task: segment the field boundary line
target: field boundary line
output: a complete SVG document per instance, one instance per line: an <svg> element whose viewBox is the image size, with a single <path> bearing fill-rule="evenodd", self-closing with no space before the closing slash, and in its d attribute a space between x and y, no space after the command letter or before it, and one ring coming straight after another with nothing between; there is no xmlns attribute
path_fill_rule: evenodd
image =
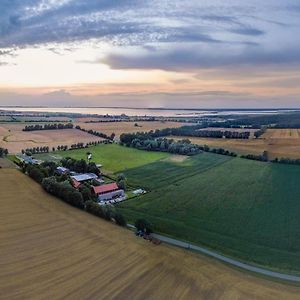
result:
<svg viewBox="0 0 300 300"><path fill-rule="evenodd" d="M260 267L253 266L217 253L211 250L189 243L162 235L153 233L152 236L168 244L188 250L193 250L205 254L218 260L229 264L236 267L262 275L281 280L293 282L300 282L300 276L287 274L269 270L264 268ZM132 229L135 229L135 226L128 224L127 226Z"/></svg>

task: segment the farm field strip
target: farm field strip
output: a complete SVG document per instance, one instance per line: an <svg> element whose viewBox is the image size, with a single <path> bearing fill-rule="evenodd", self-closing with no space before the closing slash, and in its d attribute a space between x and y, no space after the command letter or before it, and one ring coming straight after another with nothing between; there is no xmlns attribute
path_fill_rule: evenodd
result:
<svg viewBox="0 0 300 300"><path fill-rule="evenodd" d="M56 147L60 145L66 145L70 146L75 143L82 142L84 143L103 140L103 139L75 129L49 130L23 132L24 125L20 124L0 124L0 147L7 148L10 153L16 153L21 152L22 149L35 147L40 146L49 146L49 148Z"/></svg>
<svg viewBox="0 0 300 300"><path fill-rule="evenodd" d="M188 137L193 143L203 145L208 145L209 147L222 148L227 150L236 152L243 155L250 154L261 155L264 151L268 151L269 158L273 159L277 157L278 158L300 158L300 129L269 129L258 139L241 140L239 139L224 139L208 138ZM182 139L182 137L168 137L178 140Z"/></svg>
<svg viewBox="0 0 300 300"><path fill-rule="evenodd" d="M143 299L149 298L158 299L230 299L234 298L253 299L298 299L299 288L258 278L232 269L216 261L202 256L164 245L156 246L136 237L129 231L113 225L70 206L47 194L34 182L18 170L0 170L0 179L7 188L0 190L0 209L1 231L0 239L1 251L0 262L1 266L0 287L2 297L6 299L44 299L55 298L72 299L76 298Z"/></svg>
<svg viewBox="0 0 300 300"><path fill-rule="evenodd" d="M88 130L90 129L94 130L110 135L115 132L117 138L123 133L133 133L141 131L146 132L153 130L159 129L170 128L180 127L184 125L189 125L185 123L173 122L150 121L140 121L142 122L136 121L138 122L112 122L93 123L75 122L75 125L78 125L83 128ZM135 123L139 125L135 126Z"/></svg>
<svg viewBox="0 0 300 300"><path fill-rule="evenodd" d="M129 170L125 173L129 181L142 186L149 186L153 188L151 192L137 199L119 205L119 210L131 220L141 217L146 219L153 223L157 231L175 237L209 247L230 256L239 258L244 261L269 267L281 271L300 273L300 225L298 216L300 212L300 205L297 197L300 193L300 188L298 182L300 175L300 168L296 166L277 165L233 158L193 175L188 167L184 171L184 166L178 166L178 173L191 174L178 181L169 176L169 172L163 172L166 167L159 162ZM206 162L209 156L214 157L220 156L204 153L197 156L200 161ZM143 173L149 175L144 177Z"/></svg>

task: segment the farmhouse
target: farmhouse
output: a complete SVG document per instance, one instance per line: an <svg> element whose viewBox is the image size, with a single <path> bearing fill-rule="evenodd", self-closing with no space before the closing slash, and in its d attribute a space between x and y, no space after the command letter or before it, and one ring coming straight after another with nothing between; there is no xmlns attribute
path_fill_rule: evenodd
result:
<svg viewBox="0 0 300 300"><path fill-rule="evenodd" d="M93 186L93 192L98 196L98 200L101 202L106 201L113 200L117 198L119 198L117 199L124 198L121 200L124 200L125 196L124 190L120 189L116 183L109 183L111 184L106 184L98 186Z"/></svg>

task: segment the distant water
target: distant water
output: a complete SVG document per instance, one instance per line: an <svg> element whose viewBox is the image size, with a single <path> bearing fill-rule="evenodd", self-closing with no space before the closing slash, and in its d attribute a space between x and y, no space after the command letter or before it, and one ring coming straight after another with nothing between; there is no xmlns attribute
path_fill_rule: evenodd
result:
<svg viewBox="0 0 300 300"><path fill-rule="evenodd" d="M160 116L164 117L195 116L212 116L221 115L262 114L276 114L280 112L296 111L289 109L275 109L259 110L261 109L253 110L255 109L247 110L225 110L217 109L219 110L176 109L150 109L142 108L144 109L134 108L101 108L87 107L83 108L73 107L64 108L42 107L1 107L0 105L0 110L22 112L37 112L44 113L42 112L57 113L73 113L86 114L109 115L119 115L124 114L130 116Z"/></svg>

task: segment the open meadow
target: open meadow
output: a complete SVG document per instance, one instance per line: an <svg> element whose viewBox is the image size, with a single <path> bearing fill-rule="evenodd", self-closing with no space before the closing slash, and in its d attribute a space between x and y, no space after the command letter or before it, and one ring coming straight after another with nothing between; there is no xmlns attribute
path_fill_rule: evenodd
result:
<svg viewBox="0 0 300 300"><path fill-rule="evenodd" d="M168 128L175 128L180 127L187 124L185 123L164 121L138 121L136 122L114 122L92 123L76 122L75 125L78 125L85 129L90 130L90 129L94 130L110 135L115 132L117 138L123 133L133 133L141 131L146 132L152 130ZM139 126L135 126L136 123Z"/></svg>
<svg viewBox="0 0 300 300"><path fill-rule="evenodd" d="M103 166L103 170L107 173L114 173L123 171L140 166L154 162L163 159L167 158L171 155L167 153L157 152L150 152L142 151L132 148L123 147L117 144L107 144L109 145L102 144L104 145L93 146L86 149L80 149L69 151L57 151L52 153L35 155L38 159L59 161L62 157L71 157L78 160L81 159L86 159L87 155L86 153L88 152L92 153L92 161Z"/></svg>
<svg viewBox="0 0 300 300"><path fill-rule="evenodd" d="M262 299L299 299L300 288L270 281L234 269L207 257L164 245L156 246L134 236L131 232L72 207L45 193L39 185L17 170L3 168L0 172L0 181L6 188L0 190L0 245L1 249L0 264L0 284L1 298L6 299Z"/></svg>
<svg viewBox="0 0 300 300"><path fill-rule="evenodd" d="M265 151L267 151L270 159L279 158L294 158L292 159L300 158L300 129L268 129L261 137L257 139L253 138L245 140L239 139L226 139L208 138L188 137L192 142L198 144L202 145L206 145L217 148L218 147L244 155L250 154L261 155ZM171 137L177 139L182 139L182 137Z"/></svg>
<svg viewBox="0 0 300 300"><path fill-rule="evenodd" d="M44 146L49 146L49 148L56 147L60 145L71 145L80 142L85 143L93 141L104 140L96 136L91 135L85 132L75 129L46 130L32 131L25 132L21 130L26 126L23 124L18 124L0 124L0 147L7 148L10 153L16 153L21 152L22 149Z"/></svg>

